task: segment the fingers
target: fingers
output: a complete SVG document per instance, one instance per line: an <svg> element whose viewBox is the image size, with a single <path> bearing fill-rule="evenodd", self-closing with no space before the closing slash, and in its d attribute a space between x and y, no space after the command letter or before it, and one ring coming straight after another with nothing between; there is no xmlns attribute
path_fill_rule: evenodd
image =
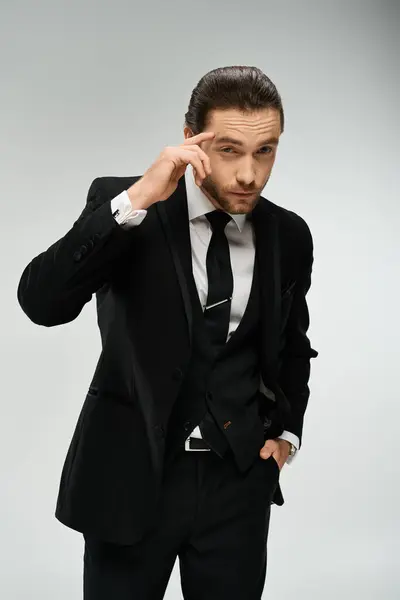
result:
<svg viewBox="0 0 400 600"><path fill-rule="evenodd" d="M273 440L272 439L268 439L260 451L260 456L264 459L268 459L275 451L279 450L279 447L277 443Z"/></svg>
<svg viewBox="0 0 400 600"><path fill-rule="evenodd" d="M186 139L185 138L184 145L193 145L198 144L204 141L208 141L212 139L215 135L215 132L203 132L199 134Z"/></svg>
<svg viewBox="0 0 400 600"><path fill-rule="evenodd" d="M194 150L199 153L201 159L204 166L204 170L207 176L211 174L211 167L209 158L207 154L200 148L199 144L205 141L209 141L215 136L215 132L203 132L199 134L186 139L182 145L186 147L190 150ZM197 185L201 186L203 178L202 179L201 174L196 168L195 177Z"/></svg>
<svg viewBox="0 0 400 600"><path fill-rule="evenodd" d="M211 164L210 159L206 153L205 153L199 146L196 145L187 147L188 151L196 153L199 157L202 163L204 172L206 176L210 175L212 171L211 168Z"/></svg>
<svg viewBox="0 0 400 600"><path fill-rule="evenodd" d="M185 150L181 150L179 154L179 158L187 164L191 164L196 171L197 176L196 180L200 178L203 179L206 177L206 174L204 166L198 154L194 152L192 152Z"/></svg>
<svg viewBox="0 0 400 600"><path fill-rule="evenodd" d="M271 457L275 460L278 465L279 469L281 470L285 462L284 460L282 464L281 456L279 450L279 448L271 448L271 446L267 447L265 446L261 449L260 453L260 457L264 459L265 460L269 459Z"/></svg>
<svg viewBox="0 0 400 600"><path fill-rule="evenodd" d="M195 171L195 177L197 185L201 185L203 180L211 173L211 167L210 160L206 153L197 146L192 146L187 148L181 148L179 155L187 164L191 164Z"/></svg>
<svg viewBox="0 0 400 600"><path fill-rule="evenodd" d="M273 451L271 450L269 450L264 447L260 452L260 454L261 458L266 459L267 459L272 455Z"/></svg>
<svg viewBox="0 0 400 600"><path fill-rule="evenodd" d="M187 139L184 143L177 147L171 146L166 146L160 156L160 160L172 161L177 169L179 170L181 166L191 164L194 170L194 174L197 186L201 186L204 179L211 174L211 165L209 157L200 147L196 142L201 142L206 139L210 139L215 135L214 132L205 132Z"/></svg>

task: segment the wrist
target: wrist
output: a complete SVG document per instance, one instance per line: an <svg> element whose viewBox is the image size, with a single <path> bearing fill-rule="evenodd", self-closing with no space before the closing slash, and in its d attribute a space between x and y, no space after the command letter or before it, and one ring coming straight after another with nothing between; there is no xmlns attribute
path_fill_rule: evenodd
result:
<svg viewBox="0 0 400 600"><path fill-rule="evenodd" d="M132 206L132 210L147 210L152 203L150 196L144 189L143 186L140 185L141 181L138 181L129 188L127 189L127 193Z"/></svg>
<svg viewBox="0 0 400 600"><path fill-rule="evenodd" d="M287 440L280 438L279 437L279 442L284 444L285 449L286 449L288 454L290 455L292 452L292 448L294 448L293 444Z"/></svg>

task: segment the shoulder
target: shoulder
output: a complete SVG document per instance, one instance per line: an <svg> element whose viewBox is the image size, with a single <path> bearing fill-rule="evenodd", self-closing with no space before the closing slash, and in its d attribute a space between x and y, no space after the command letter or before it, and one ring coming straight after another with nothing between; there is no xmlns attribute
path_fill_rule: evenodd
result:
<svg viewBox="0 0 400 600"><path fill-rule="evenodd" d="M95 194L103 196L105 198L110 199L127 189L139 180L142 176L126 176L122 177L114 176L103 176L99 177L96 177L92 182L89 188L88 196L95 195Z"/></svg>
<svg viewBox="0 0 400 600"><path fill-rule="evenodd" d="M312 250L313 246L313 240L310 228L305 219L295 212L293 211L278 205L264 198L263 197L264 205L267 210L277 218L279 225L280 234L283 242L290 242L294 246L299 247L299 245L306 250Z"/></svg>

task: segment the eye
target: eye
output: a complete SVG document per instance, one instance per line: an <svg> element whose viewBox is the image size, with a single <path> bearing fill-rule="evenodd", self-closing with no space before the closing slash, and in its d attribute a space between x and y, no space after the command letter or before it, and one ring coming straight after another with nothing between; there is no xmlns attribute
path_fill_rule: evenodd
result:
<svg viewBox="0 0 400 600"><path fill-rule="evenodd" d="M269 154L273 152L273 148L269 146L266 146L257 151L263 154ZM236 153L234 149L230 147L226 147L221 149L221 152L228 154Z"/></svg>

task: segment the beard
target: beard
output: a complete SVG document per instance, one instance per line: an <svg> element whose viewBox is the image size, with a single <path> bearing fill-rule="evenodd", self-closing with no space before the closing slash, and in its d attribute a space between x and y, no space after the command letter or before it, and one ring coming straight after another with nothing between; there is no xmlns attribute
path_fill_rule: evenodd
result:
<svg viewBox="0 0 400 600"><path fill-rule="evenodd" d="M220 207L226 212L232 214L247 214L252 212L260 199L260 193L255 191L254 190L255 196L250 199L238 199L235 201L231 200L225 193L218 188L210 176L207 176L203 181L201 188L203 192L205 192L209 199L217 202ZM250 193L251 190L246 190Z"/></svg>

